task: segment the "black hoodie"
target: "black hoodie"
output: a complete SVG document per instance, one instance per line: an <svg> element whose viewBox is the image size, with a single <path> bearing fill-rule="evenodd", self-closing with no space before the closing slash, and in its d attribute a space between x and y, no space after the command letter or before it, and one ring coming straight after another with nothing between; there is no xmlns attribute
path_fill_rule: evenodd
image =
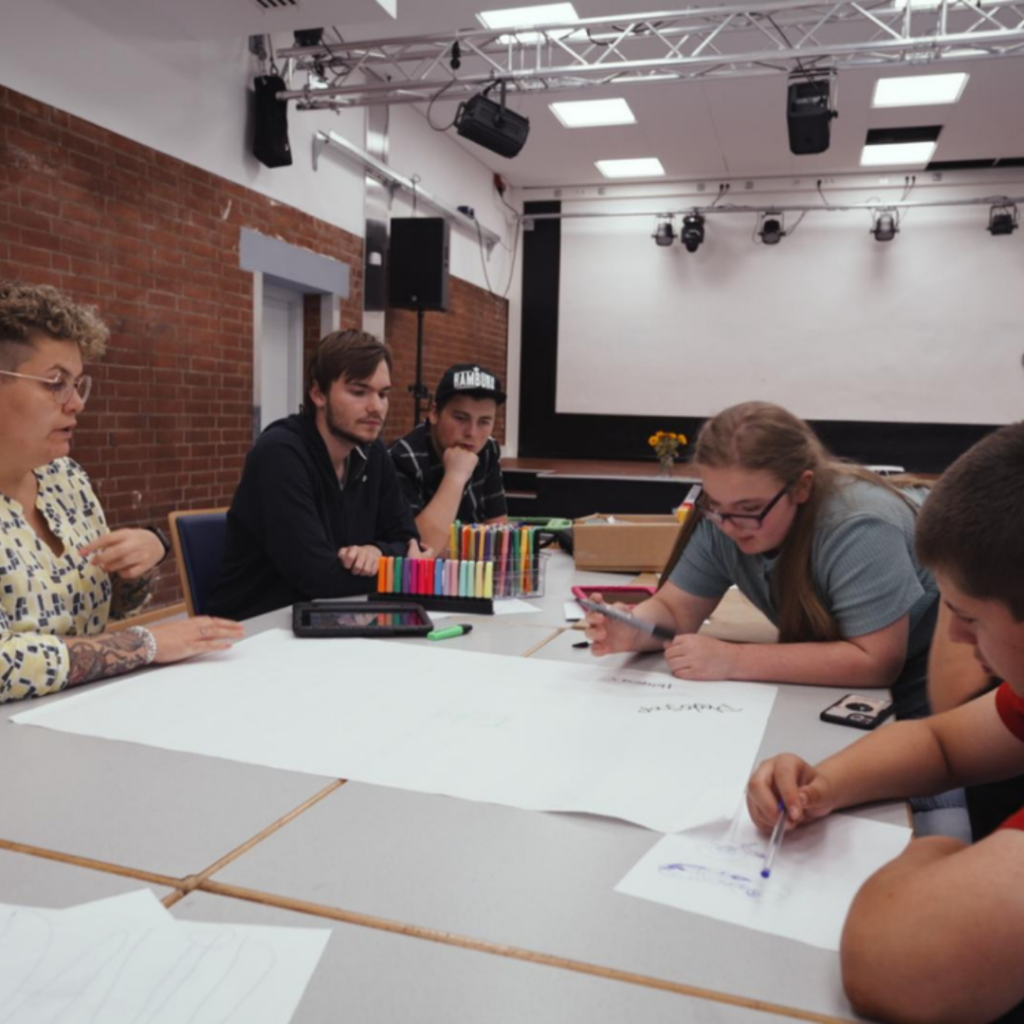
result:
<svg viewBox="0 0 1024 1024"><path fill-rule="evenodd" d="M374 544L386 555L405 556L409 540L419 534L386 448L379 440L353 449L348 459L343 489L340 485L324 442L312 417L293 415L268 425L247 456L241 479L228 514L226 545L220 577L209 602L209 614L242 620L300 601L367 593L375 587L375 578L355 576L341 565L337 550L346 546Z"/></svg>

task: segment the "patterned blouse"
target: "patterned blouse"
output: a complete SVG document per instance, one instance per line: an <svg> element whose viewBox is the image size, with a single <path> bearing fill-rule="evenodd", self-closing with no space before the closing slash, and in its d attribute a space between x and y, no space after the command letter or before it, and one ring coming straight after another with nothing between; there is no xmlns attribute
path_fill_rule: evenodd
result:
<svg viewBox="0 0 1024 1024"><path fill-rule="evenodd" d="M56 556L26 521L20 503L0 493L0 703L54 692L65 687L69 673L69 650L57 637L93 635L106 629L113 591L111 576L78 554L78 549L108 531L104 514L86 474L75 461L63 457L34 472L38 481L37 508L65 549Z"/></svg>

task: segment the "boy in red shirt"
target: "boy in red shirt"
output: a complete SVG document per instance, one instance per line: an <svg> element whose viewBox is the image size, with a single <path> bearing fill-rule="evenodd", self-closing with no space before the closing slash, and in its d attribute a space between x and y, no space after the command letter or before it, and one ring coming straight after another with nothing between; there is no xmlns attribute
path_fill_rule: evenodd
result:
<svg viewBox="0 0 1024 1024"><path fill-rule="evenodd" d="M771 759L758 766L748 787L748 806L758 828L770 831L782 800L792 829L838 809L875 800L932 794L1024 773L1024 461L1024 423L995 431L954 463L926 501L918 519L916 544L919 561L933 571L949 614L949 639L972 646L984 672L1006 680L998 690L940 715L888 725L814 767L789 753ZM843 934L841 960L846 993L859 1013L884 1021L990 1024L1024 1002L1024 809L1008 818L994 834L971 846L943 836L914 839L903 854L869 878L854 901Z"/></svg>

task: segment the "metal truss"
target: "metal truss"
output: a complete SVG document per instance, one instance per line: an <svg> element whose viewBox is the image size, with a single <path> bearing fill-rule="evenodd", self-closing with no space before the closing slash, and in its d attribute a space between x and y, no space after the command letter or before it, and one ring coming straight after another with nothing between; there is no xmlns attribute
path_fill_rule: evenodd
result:
<svg viewBox="0 0 1024 1024"><path fill-rule="evenodd" d="M279 99L296 99L299 109L336 108L462 99L502 80L511 93L568 92L609 85L801 73L866 66L940 65L953 60L997 58L1024 54L1024 0L944 0L936 7L894 6L871 0L793 0L767 3L681 9L623 17L583 19L577 23L517 30L469 29L412 37L358 41L329 41L320 46L280 48L276 58L290 62L292 86L304 79L304 85L280 92Z"/></svg>

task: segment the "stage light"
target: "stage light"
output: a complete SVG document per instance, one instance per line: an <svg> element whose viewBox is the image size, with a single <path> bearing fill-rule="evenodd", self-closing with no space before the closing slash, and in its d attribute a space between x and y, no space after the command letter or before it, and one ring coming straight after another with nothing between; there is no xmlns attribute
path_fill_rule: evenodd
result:
<svg viewBox="0 0 1024 1024"><path fill-rule="evenodd" d="M784 216L780 212L767 211L761 215L761 220L757 233L764 245L777 245L786 234L784 227Z"/></svg>
<svg viewBox="0 0 1024 1024"><path fill-rule="evenodd" d="M680 236L680 240L688 252L695 253L705 238L705 219L699 212L695 211L684 216Z"/></svg>
<svg viewBox="0 0 1024 1024"><path fill-rule="evenodd" d="M1015 204L1007 204L1005 205L995 205L991 207L989 221L987 230L994 236L999 235L1010 235L1018 226L1018 210Z"/></svg>
<svg viewBox="0 0 1024 1024"><path fill-rule="evenodd" d="M890 208L874 210L871 232L877 241L882 242L892 241L899 230L897 212Z"/></svg>
<svg viewBox="0 0 1024 1024"><path fill-rule="evenodd" d="M665 218L659 219L653 236L658 246L672 246L676 236L673 225L673 220L670 216Z"/></svg>
<svg viewBox="0 0 1024 1024"><path fill-rule="evenodd" d="M530 123L527 118L506 108L506 83L502 80L497 83L500 91L500 103L496 103L486 96L492 86L459 105L454 122L458 135L502 156L512 158L520 152L529 135Z"/></svg>

